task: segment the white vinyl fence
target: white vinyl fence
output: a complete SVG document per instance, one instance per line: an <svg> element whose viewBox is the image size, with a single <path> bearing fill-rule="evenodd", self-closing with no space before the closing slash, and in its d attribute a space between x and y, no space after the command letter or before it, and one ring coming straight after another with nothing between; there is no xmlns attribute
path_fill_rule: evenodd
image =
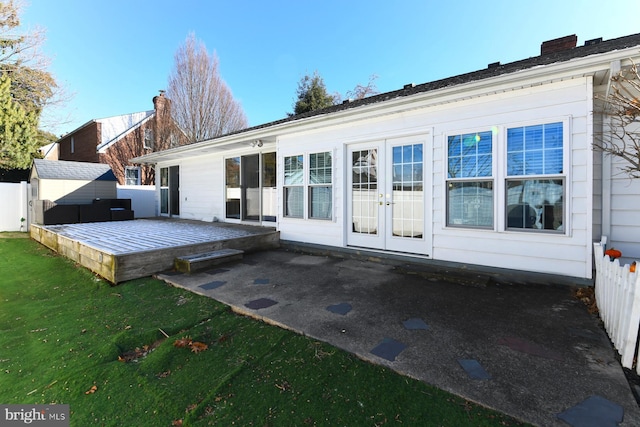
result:
<svg viewBox="0 0 640 427"><path fill-rule="evenodd" d="M604 237L601 243L594 243L594 253L596 269L595 296L600 315L606 330L613 344L621 356L621 363L624 368L632 369L635 355L638 348L638 334L640 323L640 274L636 272L630 272L630 265L621 265L618 259L611 261L610 257L604 254L606 239ZM636 370L640 375L640 363L636 363Z"/></svg>
<svg viewBox="0 0 640 427"><path fill-rule="evenodd" d="M28 197L29 185L24 181L20 183L0 183L0 231L26 231L29 223L28 210Z"/></svg>
<svg viewBox="0 0 640 427"><path fill-rule="evenodd" d="M26 182L19 183L0 183L0 232L9 231L28 231L28 225L31 222L29 204L29 197L30 185ZM117 185L117 197L131 199L134 212L135 218L143 218L154 217L158 215L157 208L155 186L123 186Z"/></svg>
<svg viewBox="0 0 640 427"><path fill-rule="evenodd" d="M146 218L158 216L157 207L155 186L151 185L149 186L135 185L131 186L117 185L117 197L121 199L131 199L132 208L135 218Z"/></svg>

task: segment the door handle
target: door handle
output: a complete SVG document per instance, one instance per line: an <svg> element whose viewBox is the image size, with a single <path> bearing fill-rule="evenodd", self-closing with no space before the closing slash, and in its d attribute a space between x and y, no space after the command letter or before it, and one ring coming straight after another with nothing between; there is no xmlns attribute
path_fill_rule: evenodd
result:
<svg viewBox="0 0 640 427"><path fill-rule="evenodd" d="M395 202L391 202L387 201L386 204L388 206L395 204Z"/></svg>

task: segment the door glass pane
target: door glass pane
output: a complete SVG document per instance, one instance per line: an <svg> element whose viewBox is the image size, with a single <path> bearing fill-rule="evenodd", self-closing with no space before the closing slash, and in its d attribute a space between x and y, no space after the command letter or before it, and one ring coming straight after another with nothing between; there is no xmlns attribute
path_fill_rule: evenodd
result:
<svg viewBox="0 0 640 427"><path fill-rule="evenodd" d="M161 214L168 214L169 212L168 197L168 188L161 188L160 192L161 200Z"/></svg>
<svg viewBox="0 0 640 427"><path fill-rule="evenodd" d="M160 179L161 183L160 184L161 187L168 187L169 184L168 183L169 177L168 172L168 168L161 168L161 172Z"/></svg>
<svg viewBox="0 0 640 427"><path fill-rule="evenodd" d="M226 199L226 218L236 219L240 219L240 198L241 194L240 183L240 157L233 157L225 160L225 177Z"/></svg>
<svg viewBox="0 0 640 427"><path fill-rule="evenodd" d="M259 155L257 155L243 156L241 165L242 183L241 187L243 196L242 200L243 206L242 215L244 220L258 221L260 217L260 180Z"/></svg>
<svg viewBox="0 0 640 427"><path fill-rule="evenodd" d="M262 220L274 222L276 221L277 196L276 171L276 153L264 153L262 157Z"/></svg>
<svg viewBox="0 0 640 427"><path fill-rule="evenodd" d="M373 234L378 234L378 208L379 204L382 200L381 196L378 192L377 173L377 165L378 153L377 149L370 149L366 150L360 150L352 152L352 228L354 233Z"/></svg>
<svg viewBox="0 0 640 427"><path fill-rule="evenodd" d="M392 152L393 163L392 168L393 174L392 221L392 236L415 238L422 238L424 231L423 227L424 221L424 205L422 144L413 144L411 145L397 146L393 147Z"/></svg>
<svg viewBox="0 0 640 427"><path fill-rule="evenodd" d="M160 168L160 184L161 188L160 193L160 214L169 214L169 168Z"/></svg>
<svg viewBox="0 0 640 427"><path fill-rule="evenodd" d="M179 215L180 211L179 206L180 206L179 187L179 165L170 167L169 175L170 195L169 199L170 207L170 215Z"/></svg>

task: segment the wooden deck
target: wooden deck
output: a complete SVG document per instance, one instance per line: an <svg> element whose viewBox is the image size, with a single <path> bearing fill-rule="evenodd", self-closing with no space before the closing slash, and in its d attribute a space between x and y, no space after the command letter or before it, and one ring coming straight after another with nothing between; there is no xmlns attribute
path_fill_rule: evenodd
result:
<svg viewBox="0 0 640 427"><path fill-rule="evenodd" d="M222 249L240 249L248 252L279 247L279 233L272 228L222 223L208 223L197 221L166 219L138 219L140 220L41 226L33 224L30 227L30 235L35 240L66 257L89 269L114 284L133 279L152 275L158 272L172 269L176 257L190 255Z"/></svg>

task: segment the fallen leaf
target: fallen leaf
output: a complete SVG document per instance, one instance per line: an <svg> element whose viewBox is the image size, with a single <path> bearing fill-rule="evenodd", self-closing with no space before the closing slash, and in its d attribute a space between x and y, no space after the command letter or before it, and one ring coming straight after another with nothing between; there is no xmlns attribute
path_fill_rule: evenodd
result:
<svg viewBox="0 0 640 427"><path fill-rule="evenodd" d="M89 390L84 393L87 394L92 394L96 392L97 390L97 386L93 385Z"/></svg>
<svg viewBox="0 0 640 427"><path fill-rule="evenodd" d="M199 342L192 342L190 346L192 352L197 353L204 351L208 349L208 347L205 343Z"/></svg>
<svg viewBox="0 0 640 427"><path fill-rule="evenodd" d="M181 419L177 420L175 420L172 422L172 426L175 427L182 427L183 425L183 420Z"/></svg>
<svg viewBox="0 0 640 427"><path fill-rule="evenodd" d="M181 348L185 348L191 345L192 341L190 338L191 337L185 336L187 337L184 337L175 341L174 341L173 345L176 347Z"/></svg>

